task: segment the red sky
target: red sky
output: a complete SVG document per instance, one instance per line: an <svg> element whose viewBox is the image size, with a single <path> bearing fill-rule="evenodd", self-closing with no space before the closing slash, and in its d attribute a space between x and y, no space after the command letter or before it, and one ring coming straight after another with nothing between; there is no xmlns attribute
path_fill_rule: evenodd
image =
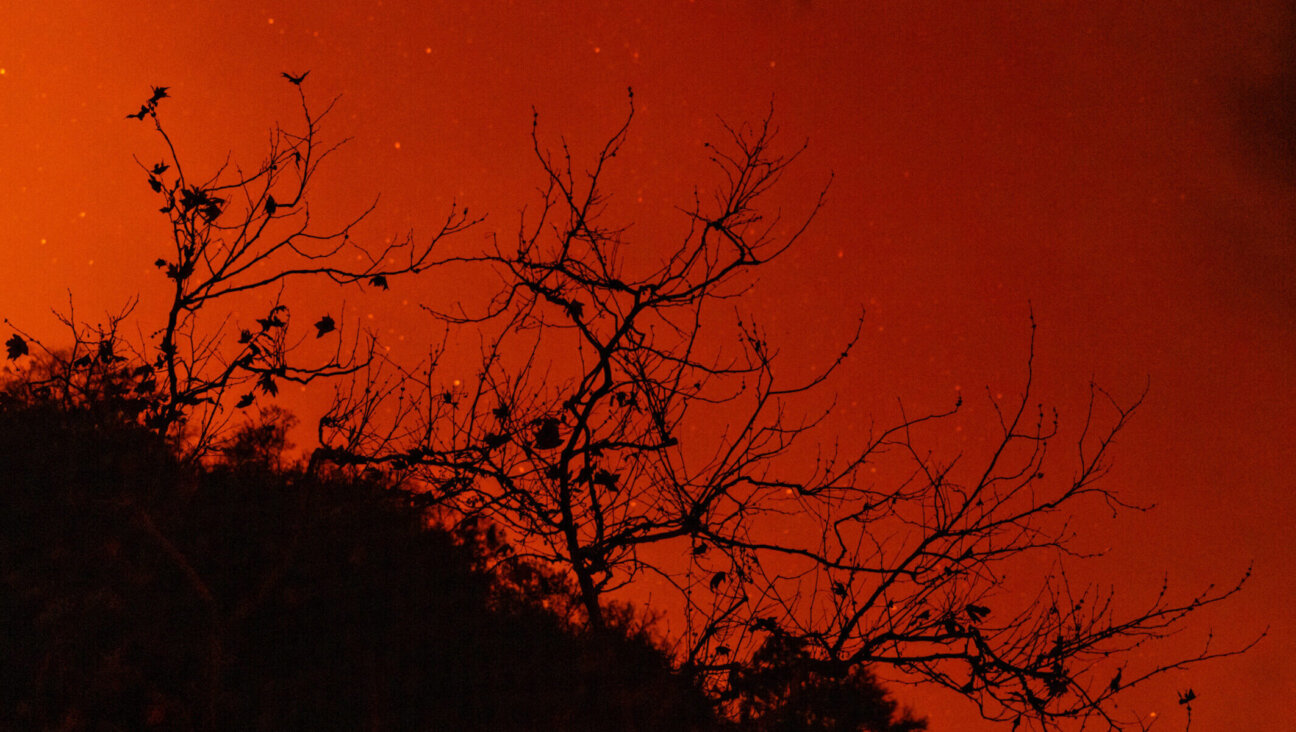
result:
<svg viewBox="0 0 1296 732"><path fill-rule="evenodd" d="M544 131L587 151L613 131L626 112L625 87L634 86L638 115L612 184L619 211L635 223L630 239L649 253L684 224L672 208L709 180L700 143L720 136L718 120L759 120L771 103L788 146L810 143L777 200L789 212L803 210L833 172L829 203L804 243L763 279L751 304L795 371L830 359L862 303L868 310L866 336L839 384L844 422L893 416L897 395L916 406L945 405L953 389L1015 391L1021 383L1032 305L1038 322L1039 393L1074 420L1091 377L1127 400L1151 383L1147 404L1119 444L1110 485L1156 510L1111 521L1102 511L1080 519L1085 547L1110 550L1094 575L1137 596L1159 586L1163 571L1183 591L1233 580L1254 560L1255 576L1244 594L1175 641L1189 649L1212 624L1221 642L1241 643L1269 624L1270 637L1253 651L1174 678L1141 703L1174 730L1183 724L1172 689L1195 687L1194 729L1290 729L1290 698L1296 698L1296 552L1292 465L1296 463L1296 286L1296 10L1288 3L1162 2L1012 3L973 10L937 3L771 0L547 3L541 2L88 3L53 0L9 9L0 27L0 314L55 340L49 308L66 306L70 289L80 318L96 319L142 290L141 314L147 316L167 233L132 153L152 163L158 144L145 125L122 119L158 84L172 87L160 114L180 146L211 165L229 152L255 163L272 122L292 122L295 98L278 72L312 70L306 87L317 102L342 94L328 132L354 138L322 174L315 210L340 217L383 195L367 230L374 237L429 230L452 196L490 216L486 230L510 231L539 181L527 138L534 105ZM348 301L400 353L418 354L417 292ZM957 701L918 690L901 689L939 731L977 728ZM419 283L434 298L447 287L432 279Z"/></svg>

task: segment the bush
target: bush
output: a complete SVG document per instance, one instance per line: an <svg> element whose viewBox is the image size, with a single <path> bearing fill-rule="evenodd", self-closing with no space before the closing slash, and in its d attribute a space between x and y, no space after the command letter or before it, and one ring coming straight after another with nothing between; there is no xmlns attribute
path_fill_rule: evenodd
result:
<svg viewBox="0 0 1296 732"><path fill-rule="evenodd" d="M699 729L717 726L710 702L694 685L673 671L666 655L628 622L597 633L583 630L554 610L575 607L561 581L520 565L504 575L488 568L509 552L496 533L476 527L455 532L432 525L407 494L371 476L312 475L301 467L285 468L250 446L266 425L251 426L240 448L213 465L184 464L155 434L91 405L8 399L0 414L0 561L5 569L0 593L0 726L77 729Z"/></svg>

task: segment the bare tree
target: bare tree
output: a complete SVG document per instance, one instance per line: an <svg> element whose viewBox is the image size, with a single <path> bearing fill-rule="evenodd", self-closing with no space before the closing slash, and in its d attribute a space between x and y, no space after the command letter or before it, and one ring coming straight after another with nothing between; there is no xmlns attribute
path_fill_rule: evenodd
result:
<svg viewBox="0 0 1296 732"><path fill-rule="evenodd" d="M707 147L718 181L681 210L683 235L653 263L628 255L625 228L610 223L602 178L625 142L634 110L582 171L565 143L553 152L533 125L532 140L544 181L538 206L523 218L514 241L493 240L478 254L444 256L436 245L476 223L456 204L429 239L365 248L354 233L370 209L331 230L313 225L307 194L319 165L335 148L321 143L320 126L332 105L313 113L300 89L304 76L289 78L301 99L303 130L273 129L266 158L249 172L227 164L205 177L188 172L156 113L168 90L158 87L133 118L153 123L167 153L163 162L141 165L171 227L170 248L155 261L171 292L161 325L134 346L118 335L130 308L102 327L79 326L69 312L75 346L56 355L47 385L119 384L132 415L203 457L229 432L229 415L277 392L279 382L336 379L336 400L319 423L315 459L422 482L422 500L454 520L490 520L521 543L516 558L542 561L571 576L587 623L602 627L609 594L656 576L675 589L685 626L676 641L678 659L737 713L768 675L768 660L791 648L807 679L852 679L864 669L887 669L967 695L987 718L1053 728L1068 720L1138 724L1115 714L1118 695L1172 669L1246 649L1205 647L1191 656L1149 661L1128 651L1173 633L1196 610L1232 596L1245 582L1180 598L1167 589L1138 609L1112 591L1072 586L1067 563L1079 558L1067 518L1096 507L1130 508L1100 481L1110 466L1111 447L1143 397L1124 403L1094 385L1069 468L1046 467L1058 419L1033 396L1034 325L1017 396L990 400L999 421L984 455L952 455L940 451L939 430L962 406L920 415L902 410L894 424L853 439L823 435L828 411L806 412L804 398L827 387L854 345L859 329L828 368L799 383L781 376L777 349L738 306L754 275L797 243L825 202L826 187L798 218L770 215L769 195L800 152L779 153L770 117L755 126L725 126L726 143ZM308 335L294 335L283 287L296 278L326 278L341 287L387 287L391 278L433 269L450 275L455 268L487 268L499 277L499 290L479 303L428 313L445 328L479 335L476 376L447 382L436 369L448 342L434 343L428 365L415 369L380 362L371 343L326 312L314 323L314 336L335 339L331 357L301 364L294 350ZM998 588L1004 570L1026 562L1052 567L1036 576L1028 602ZM255 301L262 317L235 323L223 310ZM7 342L11 358L21 357L34 339L23 333Z"/></svg>
<svg viewBox="0 0 1296 732"><path fill-rule="evenodd" d="M344 142L324 143L321 128L337 99L316 112L309 107L300 77L286 75L300 100L301 126L297 129L273 128L263 160L248 169L228 161L210 173L190 170L159 116L159 104L169 97L169 87L153 87L151 95L130 118L152 124L163 145L163 160L151 165L137 160L169 223L170 245L154 260L160 275L167 280L169 295L160 324L139 343L122 338L118 327L134 307L134 302L106 327L82 325L69 313L64 318L76 342L65 365L69 371L130 361L140 420L184 444L190 456L205 456L228 427L231 414L254 405L259 395L276 396L281 382L305 383L357 373L373 361L374 337L344 328L341 314L320 313L305 334L293 331L290 307L282 296L292 280L325 278L338 285L387 289L392 278L422 270L437 244L477 223L453 202L436 232L421 242L411 236L379 246L366 245L356 229L373 209L373 205L341 224L326 229L313 221L308 194L321 164ZM307 363L293 355L298 346L311 335L333 339L331 354ZM35 339L26 333L11 345L10 357L21 356ZM236 305L263 316L235 322L230 314ZM85 361L85 349L94 349L98 357Z"/></svg>
<svg viewBox="0 0 1296 732"><path fill-rule="evenodd" d="M720 174L714 190L694 194L683 237L650 267L626 257L625 228L608 223L602 179L626 138L633 107L628 118L581 173L565 141L554 153L533 126L534 151L545 179L538 208L523 219L515 241L493 243L478 255L439 259L436 266L489 267L501 281L497 294L474 310L428 311L447 328L481 333L480 371L473 380L442 383L433 367L389 381L368 380L340 397L319 431L325 452L340 462L386 467L425 481L429 501L463 517L485 517L520 537L526 553L570 572L591 625L601 624L605 596L656 574L676 589L688 623L677 650L682 664L702 675L720 699L736 699L757 677L751 660L770 644L794 644L804 664L828 678L844 678L860 667L886 668L963 693L990 719L1054 728L1064 720L1138 724L1116 715L1117 695L1169 670L1246 649L1205 647L1192 657L1148 662L1129 657L1132 648L1169 635L1194 611L1235 594L1243 583L1178 599L1165 588L1147 606L1131 609L1112 591L1070 585L1066 561L1077 559L1067 517L1096 507L1131 508L1102 483L1114 440L1143 398L1124 404L1094 385L1069 474L1056 467L1044 472L1058 417L1033 396L1034 323L1022 387L1015 397L990 399L999 422L986 455L940 455L937 429L960 409L961 397L946 411L901 417L848 447L845 438L822 440L818 428L827 413L806 414L798 399L825 386L856 342L852 337L831 366L805 382L780 377L777 354L757 325L731 308L759 271L796 243L824 203L823 193L794 221L768 215L767 197L800 151L779 154L770 118L755 126L725 127L726 145L706 147ZM1026 559L1048 563L1027 603L998 588L1003 570ZM380 422L374 404L393 406L394 419Z"/></svg>

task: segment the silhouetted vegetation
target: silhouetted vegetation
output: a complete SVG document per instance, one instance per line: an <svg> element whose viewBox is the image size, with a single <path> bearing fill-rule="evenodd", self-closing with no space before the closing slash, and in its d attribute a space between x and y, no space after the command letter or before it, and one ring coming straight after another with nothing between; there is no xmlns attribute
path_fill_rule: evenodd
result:
<svg viewBox="0 0 1296 732"><path fill-rule="evenodd" d="M153 123L166 159L140 168L172 232L154 263L171 297L137 343L120 336L134 305L96 326L65 317L73 345L60 352L21 330L5 341L9 359L33 365L5 399L15 470L29 485L15 492L14 548L33 569L12 573L12 617L44 629L42 639L14 649L32 677L14 693L13 712L50 725L72 710L85 714L127 685L167 719L277 726L306 718L393 727L438 718L452 725L689 728L722 723L754 729L921 729L883 696L872 674L883 669L963 694L986 718L1049 729L1065 724L1141 725L1116 700L1148 680L1246 647L1159 658L1148 646L1181 630L1192 613L1233 596L1246 580L1131 605L1113 588L1072 586L1066 562L1077 559L1069 516L1136 507L1104 485L1114 443L1143 399L1119 400L1096 385L1075 424L1069 464L1057 465L1060 416L1035 396L1033 321L1020 388L990 401L983 451L945 454L937 430L964 407L961 395L931 413L905 411L856 435L821 434L828 412L805 412L803 398L821 392L848 361L864 318L833 360L804 381L787 380L768 335L735 305L752 281L802 237L825 202L826 190L793 219L768 200L799 151L780 152L773 122L724 127L725 143L704 147L718 174L677 210L684 225L677 240L652 243L658 262L627 257L627 224L610 219L603 181L627 137L634 110L585 166L542 142L537 121L531 136L543 186L513 240L447 253L443 244L480 222L455 202L429 235L367 248L355 235L371 208L328 230L310 219L309 185L334 146L323 143L321 113L306 103L307 74L282 74L301 100L301 129L275 128L259 165L190 171L158 116L169 89L159 86L131 118ZM292 319L285 285L303 279L382 291L419 272L454 276L464 268L494 273L500 288L447 311L425 308L442 339L422 366L385 363L374 341L318 300L304 329ZM287 421L272 405L282 383L326 380L337 386L304 467L283 465ZM683 614L661 649L612 595L652 575ZM467 330L480 348L472 376L444 379L436 369L452 332ZM154 687L134 679L151 659L176 664ZM29 424L70 437L24 446ZM43 518L67 546L37 547ZM1006 593L999 580L1012 565L1016 587ZM1019 567L1046 567L1027 580Z"/></svg>
<svg viewBox="0 0 1296 732"><path fill-rule="evenodd" d="M0 598L0 725L28 729L575 729L604 730L723 729L712 701L655 644L648 630L628 608L613 608L604 627L592 630L575 621L580 609L563 579L532 563L505 561L513 552L497 530L476 523L449 530L434 525L417 497L377 475L311 474L304 465L281 467L285 415L272 411L237 431L223 457L204 466L185 461L155 433L122 417L119 392L64 399L21 382L9 385L0 402L0 560L5 568ZM875 688L860 701L887 716L891 706ZM800 729L888 730L887 726L810 727Z"/></svg>
<svg viewBox="0 0 1296 732"><path fill-rule="evenodd" d="M860 730L885 730L889 732L915 732L926 729L926 723L888 697L869 671L862 666L846 664L825 664L814 657L802 639L782 634L770 635L753 655L749 664L737 672L730 684L731 693L737 700L737 716L743 728L759 732L794 732L798 730L830 730L841 732Z"/></svg>

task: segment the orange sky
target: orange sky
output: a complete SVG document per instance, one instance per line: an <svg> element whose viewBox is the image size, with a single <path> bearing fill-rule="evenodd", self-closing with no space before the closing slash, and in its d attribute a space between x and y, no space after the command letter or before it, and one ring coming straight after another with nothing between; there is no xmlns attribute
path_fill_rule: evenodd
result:
<svg viewBox="0 0 1296 732"><path fill-rule="evenodd" d="M1152 384L1146 406L1119 444L1111 483L1134 501L1159 504L1150 514L1083 516L1083 547L1111 549L1096 576L1138 594L1159 585L1163 570L1186 592L1208 582L1229 583L1253 560L1256 575L1243 597L1208 617L1221 641L1239 643L1271 624L1271 637L1251 653L1174 678L1140 705L1181 727L1174 687L1197 688L1193 729L1280 729L1296 696L1296 553L1288 539L1296 525L1291 467L1296 461L1295 336L1296 308L1296 16L1288 3L1143 3L1009 4L1010 10L957 10L949 3L762 0L645 2L358 2L90 3L53 0L6 11L0 32L0 315L56 339L48 309L65 306L70 288L80 318L95 319L141 290L146 317L160 276L151 264L167 244L165 224L132 155L153 163L159 148L145 125L125 120L156 84L172 87L160 114L181 147L208 165L230 152L256 163L272 122L292 122L295 100L279 72L312 70L306 87L317 102L342 94L328 132L354 138L322 172L315 211L340 217L383 195L366 231L373 238L429 229L452 197L490 215L485 230L511 231L539 181L527 138L534 104L544 131L590 152L624 117L626 86L634 86L639 113L613 179L617 211L636 223L629 238L648 252L684 224L672 208L708 179L700 142L720 136L716 119L757 120L772 101L786 142L811 144L777 199L790 212L804 209L831 172L836 175L827 207L803 244L763 278L751 305L783 349L789 370L810 369L833 356L860 303L868 307L866 336L839 384L844 425L894 416L896 395L916 406L944 406L953 389L1014 391L1021 384L1031 305L1039 322L1039 393L1074 419L1091 377L1126 399ZM416 291L347 299L400 354L417 357L421 323L414 303L448 292L433 276ZM941 731L973 728L966 709L942 695L900 689ZM1185 649L1201 641L1201 624L1180 639Z"/></svg>

